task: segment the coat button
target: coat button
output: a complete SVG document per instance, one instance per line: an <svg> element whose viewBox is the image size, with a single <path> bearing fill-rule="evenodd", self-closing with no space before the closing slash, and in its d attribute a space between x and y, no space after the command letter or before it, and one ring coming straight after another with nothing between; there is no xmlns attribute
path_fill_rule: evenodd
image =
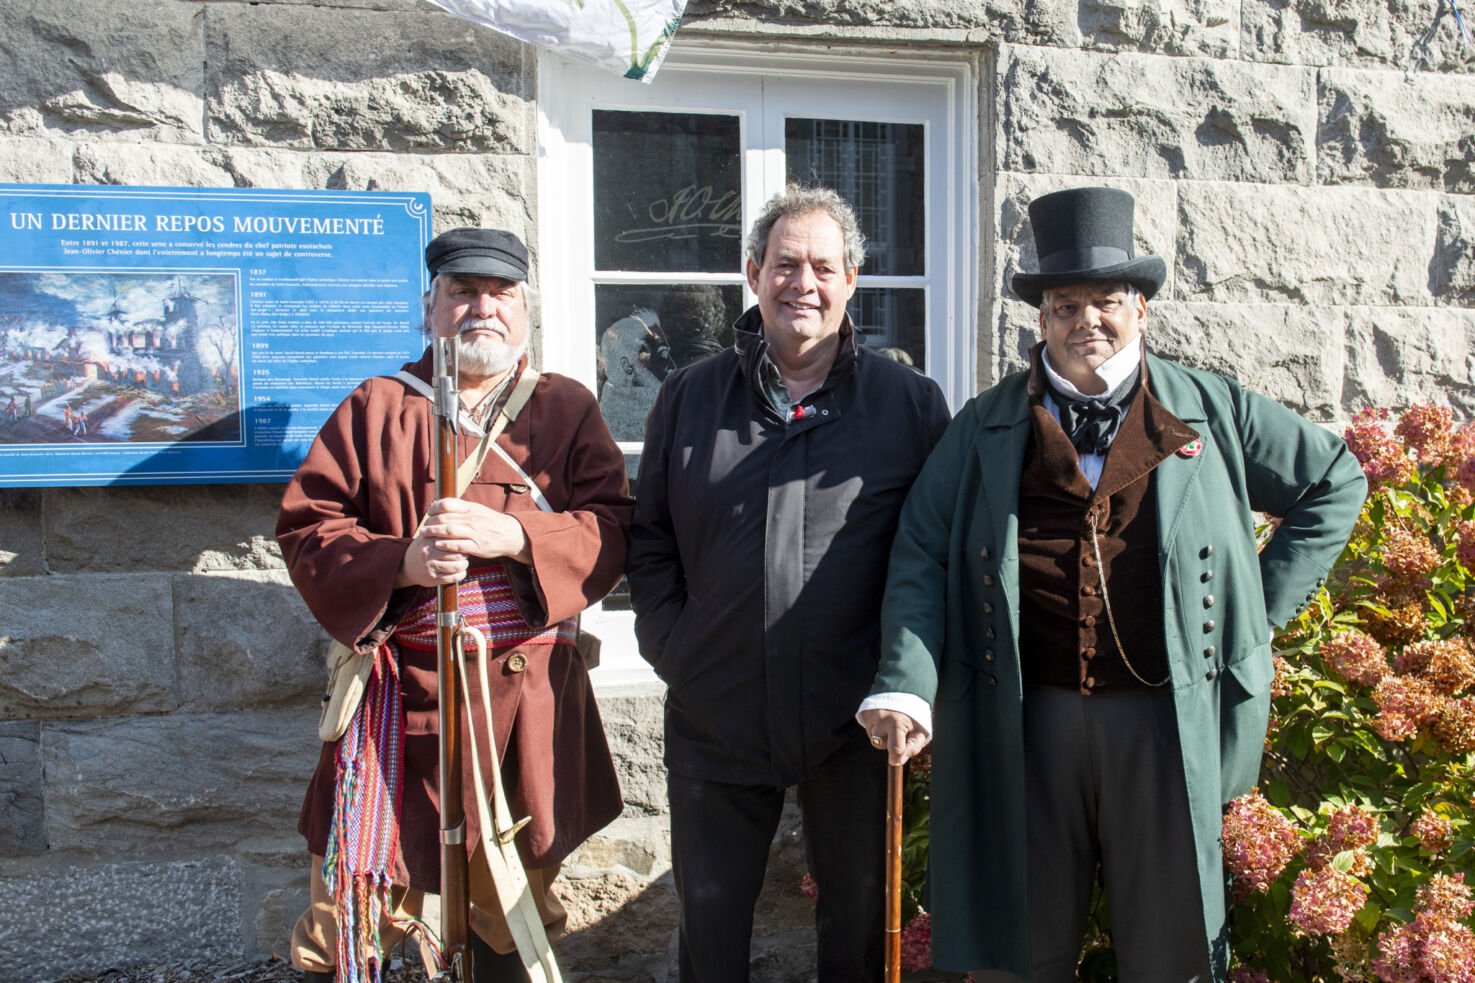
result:
<svg viewBox="0 0 1475 983"><path fill-rule="evenodd" d="M525 671L527 664L527 659L525 654L520 651L515 651L508 656L506 663L507 670L514 673L519 673Z"/></svg>
<svg viewBox="0 0 1475 983"><path fill-rule="evenodd" d="M1206 570L1201 575L1201 581L1206 583L1212 581L1214 575L1212 570Z"/></svg>
<svg viewBox="0 0 1475 983"><path fill-rule="evenodd" d="M1206 679L1211 681L1217 678L1218 672L1218 668L1211 668L1206 674Z"/></svg>
<svg viewBox="0 0 1475 983"><path fill-rule="evenodd" d="M993 650L990 648L984 650L984 656L985 660L990 662L994 661L995 656Z"/></svg>
<svg viewBox="0 0 1475 983"><path fill-rule="evenodd" d="M1096 649L1093 647L1088 647L1082 650L1082 657L1088 660L1094 658L1097 653Z"/></svg>
<svg viewBox="0 0 1475 983"><path fill-rule="evenodd" d="M1094 677L1088 676L1085 680L1085 686L1089 688L1089 687L1093 687L1096 685L1096 681Z"/></svg>
<svg viewBox="0 0 1475 983"><path fill-rule="evenodd" d="M1087 585L1081 588L1081 594L1087 597L1091 597L1095 595L1095 590L1093 586Z"/></svg>
<svg viewBox="0 0 1475 983"><path fill-rule="evenodd" d="M994 606L989 602L984 602L983 609L985 614L992 614L994 611Z"/></svg>
<svg viewBox="0 0 1475 983"><path fill-rule="evenodd" d="M1216 653L1216 647L1211 645L1207 647L1202 651L1205 658L1212 658Z"/></svg>
<svg viewBox="0 0 1475 983"><path fill-rule="evenodd" d="M1207 559L1213 555L1214 549L1212 545L1206 545L1201 549L1200 554L1201 558Z"/></svg>
<svg viewBox="0 0 1475 983"><path fill-rule="evenodd" d="M1081 622L1087 627L1094 627L1096 620L1093 616L1087 615Z"/></svg>
<svg viewBox="0 0 1475 983"><path fill-rule="evenodd" d="M997 678L994 676L989 676L989 685L996 687L997 685Z"/></svg>
<svg viewBox="0 0 1475 983"><path fill-rule="evenodd" d="M991 627L986 629L986 638L993 641L996 637L996 631Z"/></svg>
<svg viewBox="0 0 1475 983"><path fill-rule="evenodd" d="M1206 609L1211 608L1215 605L1215 597L1211 594L1205 596L1203 600L1203 605Z"/></svg>
<svg viewBox="0 0 1475 983"><path fill-rule="evenodd" d="M1203 622L1203 631L1206 633L1211 632L1216 628L1216 623L1213 619Z"/></svg>
<svg viewBox="0 0 1475 983"><path fill-rule="evenodd" d="M991 554L989 549L986 546L980 549L979 554L982 559L986 560L990 559Z"/></svg>
<svg viewBox="0 0 1475 983"><path fill-rule="evenodd" d="M983 587L992 587L994 583L994 579L991 575L985 574L982 578Z"/></svg>

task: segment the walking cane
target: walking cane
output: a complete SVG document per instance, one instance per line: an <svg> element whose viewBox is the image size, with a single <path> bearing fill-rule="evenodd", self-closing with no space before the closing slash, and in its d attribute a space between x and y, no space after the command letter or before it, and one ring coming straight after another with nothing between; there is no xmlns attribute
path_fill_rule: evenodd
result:
<svg viewBox="0 0 1475 983"><path fill-rule="evenodd" d="M887 810L887 843L885 917L885 983L899 983L901 950L901 885L902 863L904 763L890 763L888 767Z"/></svg>
<svg viewBox="0 0 1475 983"><path fill-rule="evenodd" d="M441 955L452 983L468 983L472 979L471 952L469 941L469 868L465 844L466 830L462 782L462 739L458 709L461 700L457 676L461 623L458 602L459 584L453 583L437 588L437 652L440 799L441 895ZM457 338L434 340L435 413L438 419L435 468L436 498L456 497L456 435L459 429L458 360Z"/></svg>

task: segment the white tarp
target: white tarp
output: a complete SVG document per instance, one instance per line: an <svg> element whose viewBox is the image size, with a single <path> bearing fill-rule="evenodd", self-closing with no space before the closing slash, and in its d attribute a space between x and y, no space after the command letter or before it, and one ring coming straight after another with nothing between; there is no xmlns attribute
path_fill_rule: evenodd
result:
<svg viewBox="0 0 1475 983"><path fill-rule="evenodd" d="M487 26L524 41L549 48L561 54L646 83L653 79L681 20L686 0L431 0L456 16Z"/></svg>

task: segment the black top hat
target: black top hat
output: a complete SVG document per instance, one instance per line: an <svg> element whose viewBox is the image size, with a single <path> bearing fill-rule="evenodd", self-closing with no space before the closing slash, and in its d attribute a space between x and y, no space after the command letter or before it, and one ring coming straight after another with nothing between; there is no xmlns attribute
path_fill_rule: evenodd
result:
<svg viewBox="0 0 1475 983"><path fill-rule="evenodd" d="M425 263L432 277L442 273L494 277L515 281L527 280L528 272L528 252L522 241L513 233L502 230L475 228L457 228L443 233L432 240L425 249Z"/></svg>
<svg viewBox="0 0 1475 983"><path fill-rule="evenodd" d="M1134 198L1123 190L1092 186L1045 194L1028 205L1038 257L1039 273L1015 273L1011 286L1018 297L1039 308L1045 289L1086 282L1121 281L1132 283L1150 300L1166 279L1165 261L1154 255L1135 257L1133 243Z"/></svg>

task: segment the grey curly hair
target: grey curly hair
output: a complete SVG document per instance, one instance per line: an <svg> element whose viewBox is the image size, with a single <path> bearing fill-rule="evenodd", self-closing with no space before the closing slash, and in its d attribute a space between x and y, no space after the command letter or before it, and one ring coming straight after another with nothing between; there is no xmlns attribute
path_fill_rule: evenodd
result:
<svg viewBox="0 0 1475 983"><path fill-rule="evenodd" d="M746 242L747 254L758 266L762 266L771 229L781 217L802 215L814 212L824 212L836 221L843 234L846 268L862 266L865 258L865 237L860 230L856 215L848 203L834 190L823 187L806 187L796 184L790 184L766 203L754 224Z"/></svg>

